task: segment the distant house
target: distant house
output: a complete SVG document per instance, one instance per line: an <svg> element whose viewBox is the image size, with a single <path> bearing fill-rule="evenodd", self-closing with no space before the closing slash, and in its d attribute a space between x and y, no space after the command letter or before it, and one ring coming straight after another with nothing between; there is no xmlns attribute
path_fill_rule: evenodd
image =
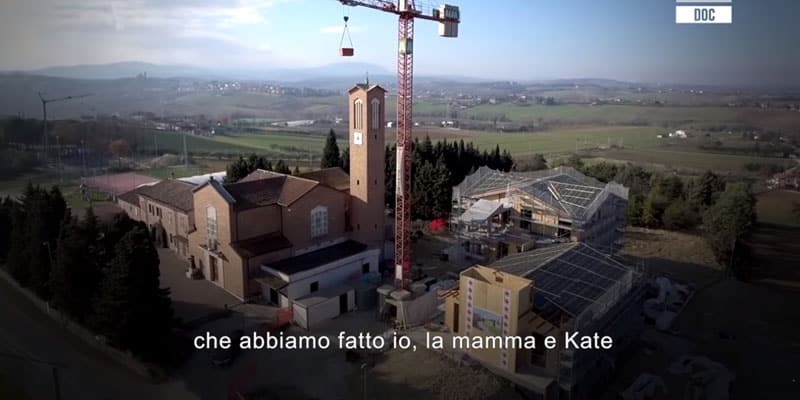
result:
<svg viewBox="0 0 800 400"><path fill-rule="evenodd" d="M687 138L687 135L685 131L681 130L676 130L674 134L674 137L681 138Z"/></svg>
<svg viewBox="0 0 800 400"><path fill-rule="evenodd" d="M170 249L184 257L189 257L188 238L188 233L193 229L194 221L192 189L196 186L191 183L177 180L165 180L153 185L143 186L121 195L117 199L118 205L134 220L143 222L147 225L152 237L159 246Z"/></svg>

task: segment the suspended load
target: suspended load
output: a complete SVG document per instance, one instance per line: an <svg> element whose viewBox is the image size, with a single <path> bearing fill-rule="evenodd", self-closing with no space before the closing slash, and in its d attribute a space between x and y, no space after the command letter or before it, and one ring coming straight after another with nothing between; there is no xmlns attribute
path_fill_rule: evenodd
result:
<svg viewBox="0 0 800 400"><path fill-rule="evenodd" d="M350 36L348 25L349 17L344 15L344 26L342 34L340 41L340 55L344 57L352 57L354 54L354 50L351 37ZM344 39L346 35L349 43L349 47L344 47Z"/></svg>

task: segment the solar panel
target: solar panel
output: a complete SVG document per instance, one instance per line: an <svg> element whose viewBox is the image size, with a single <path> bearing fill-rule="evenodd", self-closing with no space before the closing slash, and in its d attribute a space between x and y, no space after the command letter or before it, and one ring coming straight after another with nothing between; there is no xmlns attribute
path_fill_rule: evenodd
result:
<svg viewBox="0 0 800 400"><path fill-rule="evenodd" d="M603 296L630 271L629 267L623 265L583 243L569 243L535 250L502 259L493 264L494 267L509 273L521 274L535 282L534 292L573 316L577 316Z"/></svg>

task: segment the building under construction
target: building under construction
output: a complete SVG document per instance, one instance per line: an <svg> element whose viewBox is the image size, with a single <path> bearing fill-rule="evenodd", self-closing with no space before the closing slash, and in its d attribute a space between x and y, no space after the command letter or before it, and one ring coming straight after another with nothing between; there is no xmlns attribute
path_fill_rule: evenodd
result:
<svg viewBox="0 0 800 400"><path fill-rule="evenodd" d="M482 167L453 189L450 229L460 243L446 251L453 261L464 260L490 262L512 254L555 243L572 241L589 243L611 253L621 237L624 226L628 195L628 188L613 182L604 184L569 167L564 167L525 173L506 173Z"/></svg>
<svg viewBox="0 0 800 400"><path fill-rule="evenodd" d="M467 353L492 371L524 387L533 394L532 398L577 400L596 398L596 392L613 372L617 361L643 329L642 305L646 288L640 268L632 267L619 257L604 253L584 243L572 242L548 246L506 257L487 266L476 265L461 272L458 287L445 294L446 309L445 324L449 332L473 339L491 337L534 337L539 344L548 336L555 337L559 345L550 350L540 345L534 349L504 348L468 349ZM574 349L566 345L565 335L571 332L589 335L596 333L612 337L615 345L609 350Z"/></svg>

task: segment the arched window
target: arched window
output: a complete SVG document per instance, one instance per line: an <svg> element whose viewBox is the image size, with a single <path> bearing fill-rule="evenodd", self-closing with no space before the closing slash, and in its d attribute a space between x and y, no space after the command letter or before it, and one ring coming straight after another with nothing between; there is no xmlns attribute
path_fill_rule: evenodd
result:
<svg viewBox="0 0 800 400"><path fill-rule="evenodd" d="M363 109L363 100L359 98L354 101L354 116L353 114L354 122L354 129L359 130L363 129L363 120L364 116Z"/></svg>
<svg viewBox="0 0 800 400"><path fill-rule="evenodd" d="M217 215L216 210L213 206L209 206L206 208L207 214L207 239L210 246L214 246L218 240L218 234Z"/></svg>
<svg viewBox="0 0 800 400"><path fill-rule="evenodd" d="M371 129L379 129L381 122L382 124L381 117L381 105L379 99L373 99L371 102Z"/></svg>
<svg viewBox="0 0 800 400"><path fill-rule="evenodd" d="M311 211L310 219L311 227L311 237L318 237L323 236L328 234L328 212L327 207L322 206L318 206Z"/></svg>

